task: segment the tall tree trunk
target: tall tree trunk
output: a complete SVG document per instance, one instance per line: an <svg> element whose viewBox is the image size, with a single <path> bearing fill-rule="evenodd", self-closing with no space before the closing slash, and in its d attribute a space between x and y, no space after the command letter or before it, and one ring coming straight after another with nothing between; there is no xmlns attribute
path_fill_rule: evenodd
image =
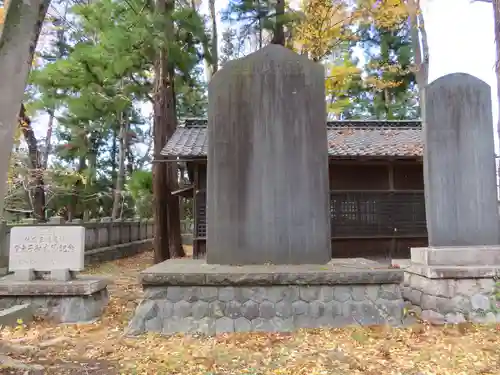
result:
<svg viewBox="0 0 500 375"><path fill-rule="evenodd" d="M131 148L132 148L132 144L131 137L127 136L126 151L126 157L127 163L126 168L126 172L128 176L131 176L134 171L135 161L135 157L133 152ZM129 129L130 131L130 126Z"/></svg>
<svg viewBox="0 0 500 375"><path fill-rule="evenodd" d="M122 204L122 200L124 180L125 168L125 156L127 140L128 122L125 115L121 114L119 123L120 123L119 139L118 162L118 174L116 179L116 183L114 191L114 198L111 218L116 219L119 217L119 213L124 210L119 211Z"/></svg>
<svg viewBox="0 0 500 375"><path fill-rule="evenodd" d="M2 143L0 150L0 215L3 216L4 200L10 156L13 145L14 131L18 123L17 119L29 73L31 68L34 53L46 13L51 0L11 0L8 7L0 39L0 139Z"/></svg>
<svg viewBox="0 0 500 375"><path fill-rule="evenodd" d="M97 168L97 157L99 150L99 138L95 133L91 133L87 140L87 145L88 174L84 188L85 193L87 194L91 191L96 182ZM95 200L90 200L92 201L85 200L82 207L83 213L83 220L88 221L92 216L93 208L95 208ZM90 207L85 202L88 202L92 204Z"/></svg>
<svg viewBox="0 0 500 375"><path fill-rule="evenodd" d="M257 0L258 12L258 16L257 14L258 20L258 25L259 25L257 34L258 42L258 49L260 49L263 47L263 43L264 17L261 7L260 0Z"/></svg>
<svg viewBox="0 0 500 375"><path fill-rule="evenodd" d="M497 103L500 104L500 0L475 0L476 2L480 2L491 3L493 8L494 22L494 30L496 53L496 64L495 69L497 85ZM496 130L498 138L497 153L497 158L500 156L500 116L498 117ZM498 180L500 177L500 163L496 158L497 166L497 191L499 187Z"/></svg>
<svg viewBox="0 0 500 375"><path fill-rule="evenodd" d="M167 114L168 108L167 99L169 91L168 79L169 77L167 62L167 48L161 47L158 52L155 61L154 91L153 96L154 101L153 106L154 117L153 126L154 150L154 162L152 167L153 179L153 201L155 225L154 248L154 260L156 264L170 258L169 245L168 204L170 192L165 190L168 188L168 171L166 163L158 162L161 158L160 154L167 138L168 130L168 123ZM170 16L167 13L166 0L156 0L156 12L165 18Z"/></svg>
<svg viewBox="0 0 500 375"><path fill-rule="evenodd" d="M428 83L428 76L430 59L427 34L426 32L423 15L420 6L420 0L408 0L407 2L411 32L411 39L414 56L414 60L416 68L416 79L419 91L419 98L422 116L424 115L425 93L425 87Z"/></svg>
<svg viewBox="0 0 500 375"><path fill-rule="evenodd" d="M285 8L285 0L276 0L276 17L275 28L273 38L271 42L273 44L277 44L285 46L284 20Z"/></svg>
<svg viewBox="0 0 500 375"><path fill-rule="evenodd" d="M56 107L55 104L52 108L48 109L47 112L49 116L47 127L45 142L45 148L43 154L42 162L44 170L46 170L48 166L48 161L51 151L52 151L51 142L53 131L54 120L55 118ZM57 37L57 43L58 47L57 52L57 58L60 59L65 55L65 35L67 28L66 26L62 26L56 33ZM65 20L68 13L68 9L70 5L69 0L65 5L63 14L61 19ZM55 93L57 94L58 90L56 88Z"/></svg>
<svg viewBox="0 0 500 375"><path fill-rule="evenodd" d="M116 126L113 126L112 130L113 136L111 150L111 163L112 189L115 185L116 187L117 169L117 157L119 150L118 152L119 145L118 147L119 139L119 129L117 132Z"/></svg>
<svg viewBox="0 0 500 375"><path fill-rule="evenodd" d="M26 114L25 106L22 103L19 115L19 120L24 138L28 146L28 152L30 164L30 179L29 183L30 187L30 197L32 197L32 204L35 217L38 221L45 221L45 204L44 173L44 169L42 164L41 156L38 150L38 143L31 125L31 120Z"/></svg>
<svg viewBox="0 0 500 375"><path fill-rule="evenodd" d="M70 202L67 213L68 219L70 221L77 218L83 218L83 215L79 214L77 211L79 200L80 195L81 197L82 189L82 182L78 179L73 186L71 192L71 197ZM82 173L87 169L86 159L84 156L80 156L77 171L78 175Z"/></svg>
<svg viewBox="0 0 500 375"><path fill-rule="evenodd" d="M171 257L183 257L185 254L182 243L180 220L180 204L179 197L171 194L174 191L178 189L178 182L177 163L166 163L168 172L167 173L168 185L166 191L168 198L168 223L169 251ZM165 96L166 104L166 124L167 128L165 141L172 137L176 129L177 125L176 103L174 81L175 74L173 62L169 60L168 49L166 58L167 62L166 80L164 82L166 85ZM166 0L166 35L169 43L174 43L175 33L172 17L175 5L175 0Z"/></svg>
<svg viewBox="0 0 500 375"><path fill-rule="evenodd" d="M209 47L208 38L204 40L202 44L204 59L204 63L205 77L207 82L209 82L218 69L218 40L216 18L215 4L215 0L209 0L209 6L211 26L211 33L212 43L210 49ZM198 8L196 0L191 0L191 7L193 11L198 12Z"/></svg>
<svg viewBox="0 0 500 375"><path fill-rule="evenodd" d="M212 39L211 50L212 68L211 75L215 74L218 70L218 44L217 23L215 5L215 0L209 0L209 6L211 22L211 35Z"/></svg>
<svg viewBox="0 0 500 375"><path fill-rule="evenodd" d="M51 140L53 131L53 127L55 116L54 112L55 111L51 110L47 113L49 114L49 118L47 126L46 137L45 142L45 146L42 158L43 169L46 170L48 166L48 160L50 155L51 149Z"/></svg>

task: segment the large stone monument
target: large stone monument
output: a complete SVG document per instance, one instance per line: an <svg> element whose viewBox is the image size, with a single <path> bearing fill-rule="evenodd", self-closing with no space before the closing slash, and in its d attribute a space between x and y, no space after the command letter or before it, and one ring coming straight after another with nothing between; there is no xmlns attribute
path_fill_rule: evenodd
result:
<svg viewBox="0 0 500 375"><path fill-rule="evenodd" d="M167 334L179 332L199 332L207 334L244 331L289 331L299 328L369 324L401 324L403 301L399 287L404 272L364 260L331 261L326 124L323 67L281 46L271 45L245 58L229 63L213 77L209 90L209 137L207 203L207 261L199 259L171 259L141 272L140 279L145 291L127 332L136 334L146 331L157 331Z"/></svg>
<svg viewBox="0 0 500 375"><path fill-rule="evenodd" d="M231 62L214 76L209 86L207 205L207 262L217 264L325 264L331 259L329 204L328 160L324 79L325 75L323 66L278 45L270 45L244 58Z"/></svg>
<svg viewBox="0 0 500 375"><path fill-rule="evenodd" d="M460 322L468 319L476 321L492 321L496 319L495 278L500 268L500 239L495 166L495 159L490 87L479 79L466 74L450 74L431 83L425 91L424 135L425 139L424 172L427 224L429 239L429 248L411 248L411 265L405 277L405 297L423 311L421 316L436 321Z"/></svg>
<svg viewBox="0 0 500 375"><path fill-rule="evenodd" d="M424 174L429 245L434 247L445 246L498 245L500 237L498 216L494 141L492 123L491 90L488 84L472 76L465 74L451 74L436 80L427 87L424 123Z"/></svg>

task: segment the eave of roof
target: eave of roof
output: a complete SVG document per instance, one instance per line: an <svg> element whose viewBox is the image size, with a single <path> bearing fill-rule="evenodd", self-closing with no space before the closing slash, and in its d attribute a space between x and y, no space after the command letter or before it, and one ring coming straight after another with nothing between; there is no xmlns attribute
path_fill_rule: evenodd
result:
<svg viewBox="0 0 500 375"><path fill-rule="evenodd" d="M421 127L419 121L372 121L354 120L350 121L339 121L329 122L327 127L328 153L332 157L421 157L423 152L423 144ZM184 125L177 128L175 133L168 141L160 155L171 157L201 158L206 157L208 145L206 119L189 119Z"/></svg>

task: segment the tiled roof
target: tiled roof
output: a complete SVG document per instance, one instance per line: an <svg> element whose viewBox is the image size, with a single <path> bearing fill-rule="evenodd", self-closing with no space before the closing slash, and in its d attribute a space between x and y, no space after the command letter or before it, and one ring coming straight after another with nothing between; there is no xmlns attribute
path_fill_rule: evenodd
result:
<svg viewBox="0 0 500 375"><path fill-rule="evenodd" d="M166 145L161 152L161 155L168 156L206 156L208 147L207 136L207 127L178 127L172 137L168 141Z"/></svg>
<svg viewBox="0 0 500 375"><path fill-rule="evenodd" d="M327 124L328 151L330 156L341 157L371 156L408 157L422 156L423 148L421 127L419 121L334 121ZM207 157L207 137L206 120L187 120L183 126L178 127L171 139L168 141L161 154L167 156L192 157Z"/></svg>

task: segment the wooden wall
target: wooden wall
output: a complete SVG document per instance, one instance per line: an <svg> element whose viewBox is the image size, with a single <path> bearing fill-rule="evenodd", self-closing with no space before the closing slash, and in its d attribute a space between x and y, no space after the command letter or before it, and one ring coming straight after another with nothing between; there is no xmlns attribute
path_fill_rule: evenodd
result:
<svg viewBox="0 0 500 375"><path fill-rule="evenodd" d="M395 194L408 193L409 198L420 194L423 198L423 167L421 161L413 160L395 160L391 161L385 160L380 161L376 160L365 161L355 160L330 160L329 167L330 191L335 192L357 192L366 194L375 193L394 192ZM421 231L412 237L411 232L392 235L362 235L358 230L358 236L336 236L332 230L332 257L365 257L375 259L410 258L410 247L427 246L427 235ZM197 162L195 169L195 191L206 189L206 163ZM205 252L205 240L200 236L198 241L195 232L194 253L198 251L201 257ZM200 228L200 234L205 234L204 230L206 222L204 218L195 218L195 227ZM393 207L390 210L398 211L403 208ZM417 216L422 217L422 212ZM198 202L202 202L202 196Z"/></svg>
<svg viewBox="0 0 500 375"><path fill-rule="evenodd" d="M423 190L423 167L421 162L415 161L370 161L362 162L354 160L336 161L332 160L329 165L330 190Z"/></svg>
<svg viewBox="0 0 500 375"><path fill-rule="evenodd" d="M341 228L332 220L332 257L364 257L378 260L410 257L410 247L427 246L427 238L425 228L425 208L423 204L423 166L421 162L416 160L368 161L350 160L332 160L329 165L330 179L330 186L332 193L343 193L352 200L367 200L372 203L371 212L385 211L382 215L393 217L395 227L400 226L399 232L390 228L385 228L381 216L377 223L374 219L371 226L366 224L367 218L352 220L352 230ZM384 196L395 198L386 203L382 201ZM411 223L412 219L418 219L418 223ZM364 213L365 217L369 215L369 211ZM386 214L390 211L391 215Z"/></svg>

